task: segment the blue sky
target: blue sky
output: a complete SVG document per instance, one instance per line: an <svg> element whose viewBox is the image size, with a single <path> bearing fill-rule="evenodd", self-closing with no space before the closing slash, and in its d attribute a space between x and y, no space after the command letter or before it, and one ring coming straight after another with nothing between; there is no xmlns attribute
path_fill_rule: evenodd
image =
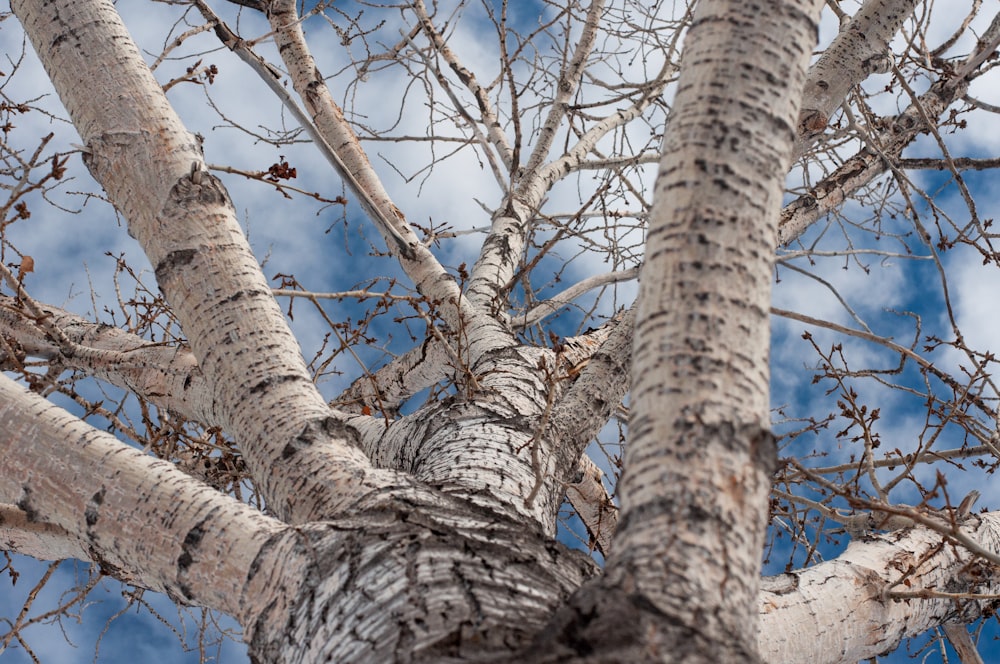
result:
<svg viewBox="0 0 1000 664"><path fill-rule="evenodd" d="M12 243L37 261L27 283L35 298L110 322L104 307L114 302L114 257L123 254L150 290L156 286L142 252L109 207L75 192L100 191L73 155L70 180L50 196L56 203L77 212L70 215L36 201L30 223L18 223L8 230ZM296 195L290 202L268 186L222 175L267 276L293 274L311 290L348 290L379 276L401 275L393 260L372 255L383 246L354 206L324 205ZM332 199L344 190L308 143L276 147L266 143L267 130L289 122L276 99L237 59L218 47L210 33L191 40L179 53L218 65L219 75L210 87L180 83L168 95L191 130L204 134L207 162L260 171L284 158L298 170L294 185ZM912 313L921 315L921 334L949 335L935 270L927 260L862 256L856 261L835 255L810 262L800 258L789 261L836 287L836 293L816 279L779 267L774 305L856 327L837 293L875 330L906 344L914 333ZM196 662L199 612L180 615L166 598L146 595L155 612L135 607L104 627L124 606L121 585L107 580L89 595L81 619L42 625L24 632L42 661L91 661L99 638L99 662ZM483 208L498 204L501 193L481 162L471 153L456 154L425 172L426 147L419 144L369 143L366 147L385 183L410 220L420 225L447 224L458 230L471 230L489 223ZM956 315L967 339L979 349L1000 348L1000 325L990 301L1000 289L996 266L982 266L974 251L959 247L943 254ZM811 385L817 355L801 337L803 324L775 318L772 356L774 405L785 405L790 416L832 412L837 396L824 394L829 384ZM399 70L378 72L348 92L361 121L380 127L398 121L400 133L421 134L428 126L418 90L409 89L407 77ZM883 407L878 429L890 444L906 451L920 435L923 424L919 397L891 391L871 381L855 382L863 398ZM149 2L121 2L118 6L140 46L150 53L159 53L177 10ZM484 81L498 74L489 25L469 11L471 23L449 34L449 43ZM28 115L14 135L27 143L50 130L61 149L78 140L54 96L36 102L55 116ZM375 321L370 330L379 341L359 350L363 360L371 365L410 345L408 329L392 319L410 313L403 307ZM349 79L342 43L328 35L329 25L318 16L306 23L321 70L333 76L332 86ZM1000 131L984 119L981 128L948 137L954 155L991 157L1000 151ZM13 616L47 565L20 558L16 566L21 575L16 585L0 590L0 616ZM813 330L821 350L841 340L852 363L882 366L895 361L890 354L866 343ZM298 301L292 323L307 359L322 345L325 328L317 313ZM5 92L14 99L33 98L46 91L30 46L19 74L6 82ZM445 244L438 254L451 269L473 260L482 236L471 232ZM53 607L77 578L79 564L66 562L43 590L37 606ZM997 187L990 172L966 176L985 219L996 214ZM577 254L569 248L560 250L561 257L576 256L555 291L577 278L609 269L596 254ZM572 211L586 179L568 181L554 190L545 210L550 213ZM955 480L984 492L979 506L1000 507L1000 491L985 473L972 471ZM336 365L343 375L331 375L321 388L331 398L360 373L355 361L343 354ZM848 453L832 427L807 442L839 459ZM22 39L13 19L0 24L1 49L16 59ZM967 213L954 185L939 191L935 203L957 218ZM823 234L820 226L811 230L805 241L822 236L820 247L834 249L844 245L835 223ZM263 35L268 29L260 19L245 11L238 22L243 36ZM192 60L165 60L156 73L161 83L182 73ZM590 322L571 310L552 326L561 335ZM326 310L336 320L359 317L361 310L349 303L331 303ZM226 642L218 652L223 663L246 661L241 644ZM931 192L946 182L941 174L916 172L912 179ZM400 14L386 13L387 23L371 41L395 39ZM997 105L995 78L975 85L972 92ZM230 127L206 106L206 92L222 114L245 127L249 132ZM963 16L957 11L934 29L940 40ZM866 238L857 242L901 252L903 244ZM536 21L521 3L512 20L527 27ZM949 367L962 359L943 348L932 359ZM635 285L620 285L615 304L630 303ZM32 661L14 646L4 653L4 662ZM907 222L883 217L884 228L907 232ZM874 101L886 113L899 100L885 96ZM913 151L934 156L936 147L926 140ZM911 371L899 380L919 388L920 376ZM216 8L236 27L237 17L220 2ZM834 23L826 18L822 40L833 38ZM911 238L904 241L920 256L928 252ZM265 41L257 50L273 60L273 48ZM900 486L899 500L912 498L912 487ZM879 661L909 661L904 651ZM365 40L358 38L346 47L360 53ZM855 219L864 214L849 204L845 215ZM822 547L824 557L835 556L839 546ZM617 436L611 425L602 437L612 443ZM609 297L599 310L607 314L614 306ZM637 71L656 63L631 62ZM160 620L161 616L181 634L180 639ZM988 22L995 2L982 11ZM421 325L408 328L422 335Z"/></svg>

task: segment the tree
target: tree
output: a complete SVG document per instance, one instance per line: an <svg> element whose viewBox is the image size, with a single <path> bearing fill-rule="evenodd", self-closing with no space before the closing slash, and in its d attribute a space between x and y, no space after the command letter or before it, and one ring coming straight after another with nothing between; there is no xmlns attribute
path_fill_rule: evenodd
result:
<svg viewBox="0 0 1000 664"><path fill-rule="evenodd" d="M166 3L177 15L158 58L146 63L114 6L105 0L12 0L13 7L80 139L74 148L149 260L158 292L118 258L119 278L134 274L140 297L122 298L109 326L36 299L30 285L38 258L16 248L15 234L77 163L67 148L4 146L8 197L3 218L2 380L0 384L0 542L6 549L48 560L76 557L105 575L235 617L256 661L854 661L894 649L902 639L940 626L966 659L976 656L966 625L992 612L1000 551L1000 517L971 511L977 493L956 492L943 466L971 458L963 483L995 469L997 417L992 354L968 342L948 284L971 252L993 265L991 222L977 210L969 170L997 167L993 158L952 156L958 139L995 110L970 87L992 72L1000 25L973 3L948 37L935 33L934 12L912 0L870 0L857 9L826 3L842 28L810 67L823 2L706 0L680 9L627 1L531 5L505 3L297 6L293 0ZM225 172L307 202L344 207L344 229L367 223L381 236L376 248L401 276L362 279L351 292L325 293L319 278L282 268L273 288L241 227ZM209 61L220 44L236 54L283 105L291 130L242 130L284 150L305 139L345 184L342 197L293 188L298 169L282 157L264 172L214 165L213 141L184 126L167 95L229 75ZM833 254L867 274L874 259L931 263L943 323L912 314L907 345L898 321L873 324L838 291L852 324L771 307L774 275L804 274ZM479 218L422 226L372 164L365 142L400 150L388 164L405 170L404 150L427 149L413 180L427 180L455 153L477 161L494 186ZM818 386L816 400L771 410L769 349L791 344L772 314L794 324L817 359L802 374ZM462 21L479 21L496 35L497 60L478 72L459 51ZM385 128L364 114L362 88L396 76L408 86L391 94L398 116ZM328 25L351 60L332 78L321 74L305 34ZM570 503L604 565L556 541L563 501ZM307 362L290 326L307 302L326 324L326 337ZM891 405L912 416L908 398L924 407L914 441L883 443ZM939 168L965 205L965 223L910 172ZM587 448L624 415L623 453L597 465ZM362 368L357 380L330 398L321 383L351 355ZM33 101L4 100L5 134L16 133L15 116L40 112ZM92 378L125 391L116 406L82 395ZM610 264L611 273L582 276L572 257L595 255ZM174 57L190 66L163 83L150 72ZM784 574L762 578L762 553L785 558ZM837 533L852 544L829 561L818 562ZM350 298L369 303L360 320L337 302ZM74 416L44 397L74 400L85 412ZM425 113L425 134L408 134L416 110ZM615 285L637 279L635 305ZM473 247L464 239L480 226L485 239ZM448 197L472 196L451 182ZM4 641L21 639L18 619Z"/></svg>

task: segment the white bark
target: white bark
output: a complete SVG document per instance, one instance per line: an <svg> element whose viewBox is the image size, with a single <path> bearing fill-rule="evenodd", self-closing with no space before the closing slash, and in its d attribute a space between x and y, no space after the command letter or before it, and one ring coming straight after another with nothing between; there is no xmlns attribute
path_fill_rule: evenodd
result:
<svg viewBox="0 0 1000 664"><path fill-rule="evenodd" d="M13 298L0 296L0 324L8 340L14 342L26 355L45 359L62 368L80 371L140 395L166 410L182 414L186 419L218 426L222 425L221 416L214 411L211 391L192 353L187 349L148 342L140 337L111 326L95 324L81 317L52 306L41 307L45 322L61 331L70 345L61 349Z"/></svg>
<svg viewBox="0 0 1000 664"><path fill-rule="evenodd" d="M605 4L604 0L593 0L588 4L586 20L571 56L560 72L558 90L531 152L522 171L519 164L513 164L512 183L516 185L516 195L508 197L505 209L497 211L492 220L491 229L473 271L468 291L474 301L496 305L501 293L513 277L523 252L527 231L533 221L533 213L545 193L554 184L542 177L558 127L566 116L568 103L579 86L585 69L585 64L594 46L596 34Z"/></svg>
<svg viewBox="0 0 1000 664"><path fill-rule="evenodd" d="M401 419L332 412L317 392L217 179L202 171L200 147L177 120L108 2L13 1L89 150L87 160L156 266L158 280L190 339L193 352L152 348L125 332L98 328L53 308L48 318L67 338L58 344L20 314L17 301L0 302L1 329L22 350L115 383L206 424L219 424L235 437L269 506L285 520L271 519L89 427L3 378L0 385L0 544L34 555L69 555L93 560L118 577L235 615L260 661L663 661L845 661L872 656L929 627L972 616L983 606L971 601L957 614L955 597L927 599L931 590L995 592L995 584L967 551L922 528L855 543L838 560L768 581L759 589L759 556L774 449L768 429L767 367L769 292L782 180L799 130L816 125L796 108L813 39L818 0L771 0L762 7L728 0L702 0L687 39L684 68L661 167L636 323L632 427L622 494L623 518L605 576L592 584L593 564L551 542L563 491L578 499L604 552L616 517L594 466L576 464L586 444L624 396L632 316L585 339L607 338L601 347L531 348L519 345L499 309L542 200L560 177L584 166L599 140L655 103L670 73L669 64L631 106L593 123L564 153L546 164L603 18L603 2L590 3L579 43L560 71L560 84L525 170L498 124L487 93L459 63L419 2L412 8L431 44L478 100L485 140L510 174L511 191L498 211L466 295L414 235L377 177L311 59L290 0L267 5L283 58L317 128L423 295L442 301L451 336L433 340L347 393L391 414L400 401L441 377L457 377L458 393ZM810 108L825 119L841 93L817 83L863 78L902 18L879 14L890 3L871 1L873 21L886 19L875 49L812 78L824 92ZM962 531L990 553L1000 553L1000 516L986 515ZM967 84L959 79L933 87L920 112L940 112ZM921 599L892 597L904 588ZM827 186L855 186L835 176Z"/></svg>
<svg viewBox="0 0 1000 664"><path fill-rule="evenodd" d="M386 661L422 657L439 662L443 653L477 655L511 645L530 636L563 597L595 569L584 556L554 549L522 525L424 491L397 492L396 497L376 494L357 504L351 518L292 528L195 481L167 462L155 460L86 424L2 376L0 386L0 504L8 504L0 513L0 543L40 554L39 547L55 544L47 553L65 553L91 560L118 578L166 593L176 601L219 609L239 619L252 652L261 662Z"/></svg>
<svg viewBox="0 0 1000 664"><path fill-rule="evenodd" d="M294 86L311 114L324 143L335 152L337 159L343 166L340 173L362 199L371 217L376 220L380 232L419 292L429 300L441 303L443 318L458 335L458 341L468 343L469 363L473 364L480 355L495 347L509 345L509 335L494 321L469 305L453 277L447 273L430 251L419 240L407 222L404 214L392 201L374 170L359 141L332 97L307 46L294 0L277 0L268 6L267 13L275 33L278 45Z"/></svg>
<svg viewBox="0 0 1000 664"><path fill-rule="evenodd" d="M12 3L88 150L86 164L128 221L130 231L139 240L156 271L157 280L186 332L200 367L213 391L213 408L226 429L237 438L260 491L273 511L300 521L338 508L379 483L348 431L331 418L329 409L312 383L296 343L239 226L233 206L220 182L203 170L203 157L196 139L183 127L132 41L111 3L102 1L37 3L24 0ZM315 469L302 475L303 466Z"/></svg>
<svg viewBox="0 0 1000 664"><path fill-rule="evenodd" d="M781 213L778 243L785 246L798 238L815 222L844 203L851 194L887 172L887 160L898 159L904 149L928 128L924 118L935 119L968 90L968 80L961 78L946 78L937 81L927 92L921 95L899 115L886 123L887 128L874 133L870 142L875 148L865 147L805 194L787 205ZM990 31L995 35L1000 29L1000 20L995 20Z"/></svg>
<svg viewBox="0 0 1000 664"><path fill-rule="evenodd" d="M57 540L60 544L45 557L69 552L92 561L118 578L166 593L177 601L220 609L251 626L270 602L286 603L271 583L277 574L294 578L294 561L286 547L278 544L287 526L187 476L171 464L153 459L94 428L0 375L0 503L16 506L28 526L22 530L14 518L0 523L0 540L4 545L25 544L27 553L39 553L33 548Z"/></svg>
<svg viewBox="0 0 1000 664"><path fill-rule="evenodd" d="M912 15L918 0L867 0L860 10L842 28L836 39L823 53L817 62L810 67L808 79L804 91L798 127L799 135L796 144L796 153L801 155L819 136L828 124L830 118L841 104L851 88L876 73L884 73L891 70L893 64L889 44L907 18Z"/></svg>
<svg viewBox="0 0 1000 664"><path fill-rule="evenodd" d="M969 69L993 52L996 40L1000 37L1000 15L996 15L980 40L976 49L953 71L935 81L928 91L918 96L897 116L884 123L884 128L870 131L866 147L849 159L807 193L790 203L783 209L779 227L779 245L789 244L803 234L809 226L845 202L850 195L886 172L890 161L898 160L904 149L929 128L927 122L934 122L954 103L966 94L970 81L967 75ZM887 24L878 21L879 15L870 13L851 21L849 32L852 40L863 39L868 20L880 26L879 38L885 38L883 31ZM800 128L799 148L803 149L809 143L807 121ZM810 85L822 90L822 74L816 71ZM839 80L831 89L843 89L847 81ZM893 4L894 11L909 3L901 0ZM881 0L872 0L867 6L877 7L882 4ZM892 25L906 18L893 15ZM833 99L828 99L826 105L831 113ZM842 53L841 58L850 58L848 54Z"/></svg>
<svg viewBox="0 0 1000 664"><path fill-rule="evenodd" d="M913 0L869 0L808 72L797 126L793 160L800 158L825 129L829 117L843 101L851 88L869 76L888 48L888 44L913 7ZM629 367L634 321L630 316L597 353L598 361L587 365L573 388L558 405L550 423L554 435L562 444L561 453L570 458L580 454L601 428L612 409L625 394L630 378ZM886 161L879 152L865 150L824 180L806 195L792 202L781 211L777 244L788 244L803 234L817 220L844 202L849 195L885 171ZM926 124L916 120L921 110L935 118L967 89L967 82L955 81L924 95L901 114L899 119L877 137L876 143L883 146L884 152L898 156ZM558 171L560 166L572 167L580 162L567 155L547 166L546 172ZM585 514L603 514L600 502L586 507L578 506ZM997 20L980 40L982 45L990 44ZM583 141L571 152L577 156L589 149L590 143ZM634 107L614 119L620 119L642 108ZM868 42L860 49L857 43L868 38ZM599 126L589 133L600 135ZM568 424L573 431L561 431ZM979 50L969 60L979 57ZM660 79L665 78L667 72L661 72ZM545 310L546 304L535 308Z"/></svg>
<svg viewBox="0 0 1000 664"><path fill-rule="evenodd" d="M444 342L430 335L424 342L371 373L357 379L338 399L337 406L357 411L363 406L379 410L386 410L393 415L401 403L421 390L455 375L455 368L449 365L450 354Z"/></svg>
<svg viewBox="0 0 1000 664"><path fill-rule="evenodd" d="M760 598L761 628L759 642L763 661L774 663L810 661L819 664L860 661L891 651L905 638L952 620L971 620L995 601L991 596L977 601L968 594L997 595L1000 586L986 563L972 555L964 546L944 540L938 533L923 528L895 532L852 543L837 559L766 580ZM1000 512L976 516L961 530L994 555L1000 550Z"/></svg>
<svg viewBox="0 0 1000 664"><path fill-rule="evenodd" d="M753 661L756 657L756 600L770 479L776 452L769 428L768 354L771 269L783 180L792 155L796 116L822 2L770 2L765 8L725 1L699 3L685 45L685 62L666 139L647 240L635 329L630 437L621 487L622 511L605 580L622 592L638 594L655 609L661 629L646 648L676 648L679 642L702 643L674 651L678 661Z"/></svg>

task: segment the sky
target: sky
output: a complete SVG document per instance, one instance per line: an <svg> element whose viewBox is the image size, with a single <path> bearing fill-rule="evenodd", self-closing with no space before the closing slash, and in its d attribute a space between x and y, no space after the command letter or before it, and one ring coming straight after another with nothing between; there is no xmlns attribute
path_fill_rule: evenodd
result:
<svg viewBox="0 0 1000 664"><path fill-rule="evenodd" d="M875 243L868 234L855 236L866 247L903 254L909 246L916 256L834 255L809 260L786 252L776 274L774 305L857 328L862 322L904 344L914 336L913 314L921 315L921 334L950 334L935 266L912 238L892 239L909 231L908 222L885 209L877 215L887 239ZM296 168L295 186L331 199L345 192L308 141L276 147L267 142L275 130L296 128L275 98L239 60L218 47L210 31L193 37L156 68L157 79L165 83L198 61L219 68L212 85L178 84L167 95L189 128L203 135L207 163L257 171L284 160ZM26 282L35 298L108 322L116 297L114 256L124 256L146 288L155 293L155 281L139 247L110 208L90 195L100 191L73 155L69 180L48 196L58 207L33 204L31 222L11 225L7 235L19 250L35 258L36 270ZM347 290L368 284L373 277L401 277L398 265L376 254L383 245L354 206L326 205L295 194L289 201L269 186L222 174L267 278L293 273L310 290ZM79 617L26 629L29 644L42 662L195 662L206 655L225 663L246 661L244 646L227 638L200 653L197 640L201 612L180 612L164 597L146 594L147 606L126 610L120 584L105 580L88 596ZM374 166L409 219L425 227L446 225L462 234L437 249L442 262L453 270L473 260L491 209L502 195L482 160L468 150L446 157L429 169L426 143L366 142ZM332 31L354 20L369 26L379 22L349 3L337 3L335 12L310 18L305 25L320 68L360 122L371 127L393 126L397 134L421 136L429 130L422 88L400 70L373 70L358 84L347 59L399 38L396 28L408 28L399 13L385 12L378 31L348 40ZM4 94L13 99L30 99L53 115L23 115L11 140L31 141L49 132L62 151L79 141L32 54L12 17L0 24ZM956 319L969 343L980 349L1000 348L1000 326L990 302L1000 286L996 266L983 266L973 250L960 246L942 254ZM810 386L818 355L802 337L803 324L775 317L772 357L773 403L793 416L830 411L836 398ZM879 404L884 414L877 428L889 446L910 450L925 426L918 399L869 380L856 382L864 399ZM117 5L150 64L172 38L201 22L177 23L177 8L144 0L130 0ZM499 74L489 23L472 10L450 22L448 42L482 81L490 81ZM422 326L392 322L407 312L399 310L374 322L370 331L378 340L357 350L362 361L375 364L410 344L409 334L423 335ZM1000 151L1000 131L987 115L979 112L971 129L947 137L949 149L957 156L994 156ZM912 172L913 183L935 193L936 212L921 200L915 206L928 220L945 213L957 219L969 216L957 188L939 173ZM19 558L17 585L0 587L0 616L13 617L48 565ZM557 254L569 264L546 292L553 293L580 278L608 270L604 257L568 246ZM821 350L840 340L853 366L883 366L894 359L873 345L818 330L812 333ZM291 324L308 359L321 347L327 330L318 314L297 302ZM848 203L840 220L815 226L802 242L831 250L843 249L842 226L872 214ZM36 606L55 607L81 576L79 563L64 563L40 592ZM991 172L965 175L982 219L996 217L997 186ZM548 215L573 212L589 180L580 177L555 188L545 205ZM261 18L213 2L219 13L248 39L268 32ZM330 398L347 386L360 370L355 360L343 354L321 388ZM974 486L983 493L979 506L1000 507L1000 490L985 472L958 475L962 491ZM660 65L652 49L608 65L634 81ZM962 20L967 2L960 2L964 12L938 11L928 43L940 43ZM833 429L815 436L815 449L838 459L850 453ZM635 283L630 281L596 307L604 315L635 297ZM595 322L572 310L552 325L560 335ZM975 83L970 93L1000 106L996 76ZM510 21L529 30L537 23L531 3L516 4ZM360 309L348 303L328 307L333 318L358 320ZM975 26L981 31L999 8L995 0L985 2ZM923 138L908 154L936 156L941 148ZM31 661L22 648L13 646L3 653L2 663ZM873 98L875 110L889 113L900 101L893 95ZM950 367L963 359L943 348L934 355L935 363ZM436 115L435 132L458 135L454 121ZM649 129L641 126L628 136L634 146L650 142ZM821 42L829 42L837 28L829 13L822 24ZM650 197L654 167L646 167L639 194ZM256 49L275 62L274 46L264 39ZM904 484L892 498L907 501L916 493ZM829 559L844 546L825 544L819 554ZM884 662L909 661L905 646ZM82 386L90 398L100 398L102 387ZM130 298L134 285L124 278L120 289ZM886 83L876 79L865 84L872 92ZM613 441L618 433L611 425L602 437ZM532 94L524 93L523 106L531 109ZM17 74L11 77L13 62L22 57ZM222 620L221 630L235 629L231 621ZM940 447L959 445L960 440L944 440ZM954 49L966 53L968 37ZM920 382L912 372L899 380Z"/></svg>

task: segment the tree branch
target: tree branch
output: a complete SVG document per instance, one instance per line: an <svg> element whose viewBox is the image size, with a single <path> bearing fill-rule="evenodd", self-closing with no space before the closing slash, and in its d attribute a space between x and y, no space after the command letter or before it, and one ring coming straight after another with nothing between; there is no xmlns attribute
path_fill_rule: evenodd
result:
<svg viewBox="0 0 1000 664"><path fill-rule="evenodd" d="M6 337L16 342L27 355L54 361L61 367L80 371L128 390L152 401L159 407L182 414L185 418L209 426L221 426L221 415L215 411L210 388L189 349L149 342L142 338L112 326L97 324L53 306L39 305L48 325L57 329L70 345L64 348L52 341L48 332L38 327L31 317L20 311L14 298L0 296L0 328Z"/></svg>
<svg viewBox="0 0 1000 664"><path fill-rule="evenodd" d="M576 47L569 60L561 69L558 83L553 100L549 105L549 112L539 132L538 137L524 168L525 172L531 173L539 169L547 158L559 127L568 109L570 101L578 89L589 57L594 47L605 4L604 0L591 0L584 23L581 28L581 33L576 42Z"/></svg>
<svg viewBox="0 0 1000 664"><path fill-rule="evenodd" d="M955 620L970 621L994 605L1000 586L993 579L996 575L963 546L952 544L947 537L923 527L853 541L839 558L803 570L765 579L759 602L761 625L759 640L763 661L855 662L892 650L905 638ZM972 517L961 533L995 555L1000 555L1000 512ZM961 601L946 597L899 600L889 596L900 584L917 595L923 589L948 588L986 598Z"/></svg>
<svg viewBox="0 0 1000 664"><path fill-rule="evenodd" d="M423 0L415 0L408 8L416 14L422 30L432 45L475 98L480 115L479 121L486 129L489 142L483 146L495 174L502 189L506 189L508 185L500 176L489 148L490 144L501 159L509 174L513 173L516 166L513 162L514 153L503 131L496 111L491 104L486 90L478 81L474 73L466 68L435 27ZM432 69L436 78L451 100L455 111L467 119L478 137L479 131L471 117L452 91L445 78L430 62L425 60L425 64ZM511 96L515 95L517 91L511 90Z"/></svg>
<svg viewBox="0 0 1000 664"><path fill-rule="evenodd" d="M271 509L295 521L333 512L371 489L377 475L353 442L351 432L337 424L310 377L295 340L246 241L230 200L220 181L204 170L200 144L184 127L149 70L111 3L100 0L37 3L20 0L11 5L25 28L87 148L84 162L128 221L130 232L138 239L155 270L158 283L183 328L212 390L213 411L237 440L256 485ZM130 99L129 109L122 109L122 97Z"/></svg>
<svg viewBox="0 0 1000 664"><path fill-rule="evenodd" d="M928 91L918 97L900 115L882 121L880 130L871 132L871 142L878 146L877 150L866 146L808 192L784 207L779 224L779 245L786 245L798 238L816 221L845 201L847 197L858 189L886 172L888 159L895 160L916 137L928 129L925 118L937 118L955 101L966 94L973 71L963 77L948 74L934 82ZM1000 15L994 18L983 39L987 41L1000 34ZM965 63L981 61L982 53L976 50L966 58Z"/></svg>
<svg viewBox="0 0 1000 664"><path fill-rule="evenodd" d="M26 545L26 553L49 555L71 554L97 563L118 578L166 593L181 603L194 603L224 611L249 625L269 601L281 601L279 590L258 585L291 553L281 542L290 531L287 526L187 476L167 462L156 460L98 430L2 376L0 378L0 468L0 502L17 506L0 525L0 537L5 543ZM35 546L55 544L55 550L39 551ZM250 590L270 597L247 595Z"/></svg>
<svg viewBox="0 0 1000 664"><path fill-rule="evenodd" d="M867 0L846 25L809 71L798 122L798 137L795 147L795 153L802 156L825 130L831 116L841 104L851 88L875 73L884 73L891 69L891 56L889 44L904 22L913 12L918 0Z"/></svg>
<svg viewBox="0 0 1000 664"><path fill-rule="evenodd" d="M440 303L440 312L452 330L461 332L468 344L470 364L474 364L483 353L498 347L507 347L514 341L508 332L463 296L453 276L447 273L428 248L421 243L406 220L401 210L393 204L359 142L331 95L324 79L320 75L303 36L294 0L276 0L270 5L268 14L280 52L289 71L293 85L313 117L322 140L336 156L338 173L354 186L366 209L378 219L377 225L402 241L396 252L401 265L419 292L431 301Z"/></svg>

